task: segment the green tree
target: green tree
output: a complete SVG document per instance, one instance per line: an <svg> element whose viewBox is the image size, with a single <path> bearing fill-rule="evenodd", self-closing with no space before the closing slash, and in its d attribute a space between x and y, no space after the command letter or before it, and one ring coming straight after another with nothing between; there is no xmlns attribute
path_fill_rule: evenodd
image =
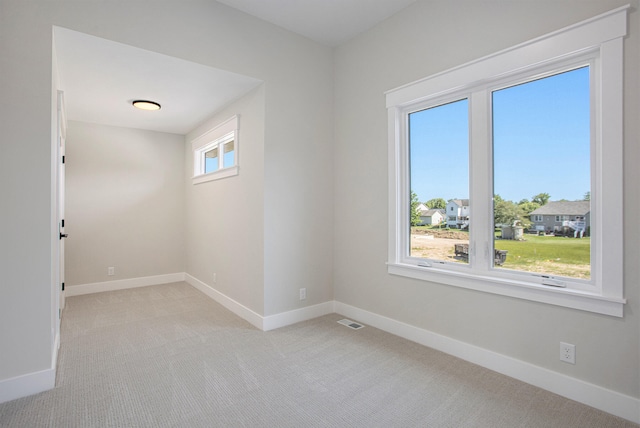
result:
<svg viewBox="0 0 640 428"><path fill-rule="evenodd" d="M511 201L506 201L499 197L494 199L494 225L512 225L517 221L521 223L524 227L528 227L530 223L526 216L527 215L521 206Z"/></svg>
<svg viewBox="0 0 640 428"><path fill-rule="evenodd" d="M521 201L518 205L521 208L525 215L528 215L533 211L540 207L540 205L539 204L535 202L531 202L524 200L524 202Z"/></svg>
<svg viewBox="0 0 640 428"><path fill-rule="evenodd" d="M591 197L590 193L592 192L589 191L585 193L583 199L585 201L590 201Z"/></svg>
<svg viewBox="0 0 640 428"><path fill-rule="evenodd" d="M426 205L431 209L446 209L447 202L442 198L433 198L426 202Z"/></svg>
<svg viewBox="0 0 640 428"><path fill-rule="evenodd" d="M538 204L541 206L546 205L549 200L550 200L551 196L547 193L540 193L534 196L533 196L531 201Z"/></svg>
<svg viewBox="0 0 640 428"><path fill-rule="evenodd" d="M419 202L417 194L413 191L411 191L410 214L410 222L411 226L418 226L421 222L420 214L418 210Z"/></svg>

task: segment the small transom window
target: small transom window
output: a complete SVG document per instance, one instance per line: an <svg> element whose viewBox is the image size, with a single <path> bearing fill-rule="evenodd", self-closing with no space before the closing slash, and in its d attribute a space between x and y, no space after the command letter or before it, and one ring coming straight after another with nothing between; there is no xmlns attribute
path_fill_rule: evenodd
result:
<svg viewBox="0 0 640 428"><path fill-rule="evenodd" d="M194 156L194 170L193 183L195 184L227 177L238 174L238 116L236 115L223 123L207 132L201 136L192 141L192 145Z"/></svg>

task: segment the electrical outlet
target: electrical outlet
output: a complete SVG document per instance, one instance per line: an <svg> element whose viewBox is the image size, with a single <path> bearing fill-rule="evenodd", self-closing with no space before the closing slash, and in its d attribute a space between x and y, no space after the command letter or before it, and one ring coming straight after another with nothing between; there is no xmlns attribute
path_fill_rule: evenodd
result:
<svg viewBox="0 0 640 428"><path fill-rule="evenodd" d="M301 288L299 291L299 296L300 300L305 300L306 298L306 288Z"/></svg>
<svg viewBox="0 0 640 428"><path fill-rule="evenodd" d="M115 275L115 267L108 267L108 276L112 276Z"/></svg>
<svg viewBox="0 0 640 428"><path fill-rule="evenodd" d="M213 282L214 284L217 283L217 273L214 273L213 276Z"/></svg>
<svg viewBox="0 0 640 428"><path fill-rule="evenodd" d="M560 345L560 360L567 363L575 364L575 345L567 343L561 342Z"/></svg>

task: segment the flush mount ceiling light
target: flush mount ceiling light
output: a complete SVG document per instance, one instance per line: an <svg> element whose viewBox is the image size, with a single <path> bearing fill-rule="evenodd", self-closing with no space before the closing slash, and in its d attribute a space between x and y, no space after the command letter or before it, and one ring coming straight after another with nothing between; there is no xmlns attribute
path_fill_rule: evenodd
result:
<svg viewBox="0 0 640 428"><path fill-rule="evenodd" d="M139 109L152 111L154 110L158 110L161 108L160 104L152 101L146 100L134 100L132 103L133 106Z"/></svg>

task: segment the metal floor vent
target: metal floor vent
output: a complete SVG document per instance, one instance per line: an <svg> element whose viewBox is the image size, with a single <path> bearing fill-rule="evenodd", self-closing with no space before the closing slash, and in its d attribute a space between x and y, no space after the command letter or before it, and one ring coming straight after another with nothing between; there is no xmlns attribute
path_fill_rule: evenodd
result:
<svg viewBox="0 0 640 428"><path fill-rule="evenodd" d="M343 319L337 322L350 328L355 330L360 329L364 327L364 325L358 323L347 319Z"/></svg>

